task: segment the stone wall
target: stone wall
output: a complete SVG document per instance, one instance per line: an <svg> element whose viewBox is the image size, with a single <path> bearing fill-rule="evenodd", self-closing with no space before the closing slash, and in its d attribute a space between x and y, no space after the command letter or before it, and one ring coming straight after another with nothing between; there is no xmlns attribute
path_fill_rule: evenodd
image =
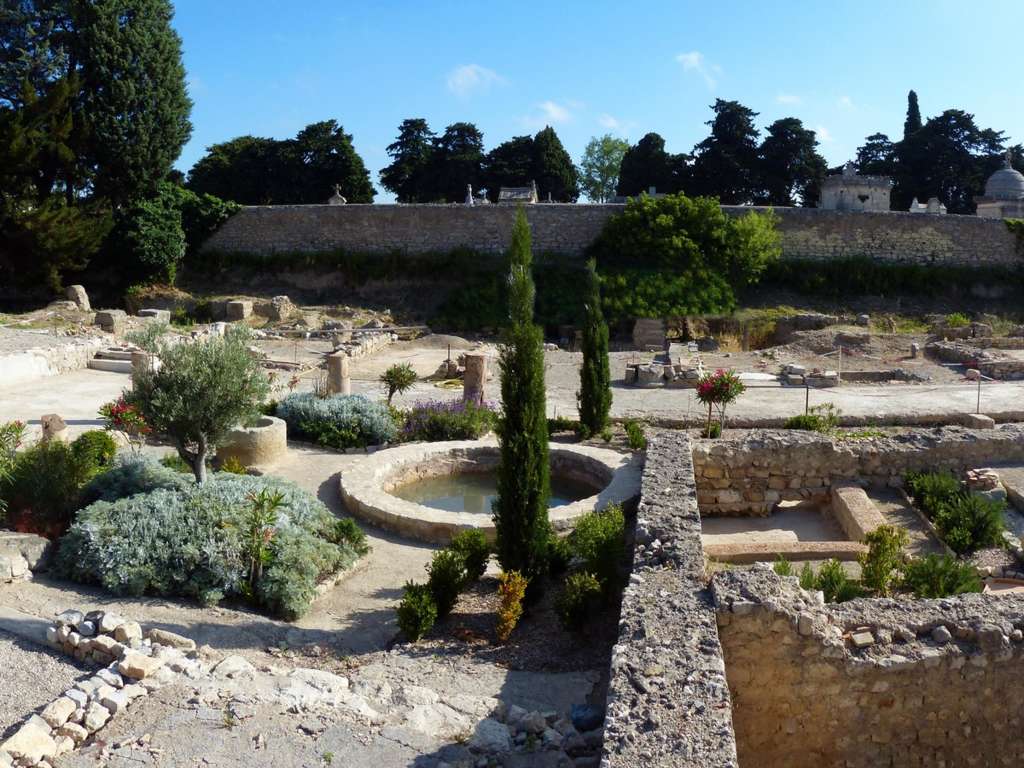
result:
<svg viewBox="0 0 1024 768"><path fill-rule="evenodd" d="M801 591L795 577L780 578L767 566L716 574L712 583L726 668L740 765L761 768L869 768L915 766L1018 766L1024 758L1024 743L1019 736L1024 720L1024 705L1017 693L1024 682L1024 595L993 597L975 594L937 600L858 600L836 605L823 605L819 594Z"/></svg>
<svg viewBox="0 0 1024 768"><path fill-rule="evenodd" d="M204 246L207 250L258 254L327 251L432 253L465 247L494 254L507 248L516 209L510 206L418 205L300 205L246 207L226 222ZM784 258L824 260L863 256L883 261L976 266L1009 266L1020 262L1015 239L1002 221L968 216L926 216L903 213L847 212L797 208L777 208ZM579 255L595 238L607 219L624 208L620 205L575 205L543 204L526 207L536 251ZM729 213L741 213L751 209L742 207L725 207Z"/></svg>
<svg viewBox="0 0 1024 768"><path fill-rule="evenodd" d="M605 726L605 738L602 768L633 768L661 766L676 768L736 768L736 747L732 730L729 698L714 611L705 575L689 441L684 432L661 432L651 438L642 480L631 576L623 596L618 641L613 650Z"/></svg>
<svg viewBox="0 0 1024 768"><path fill-rule="evenodd" d="M862 485L899 486L908 470L945 469L957 472L998 462L1024 461L1024 426L1004 425L992 430L972 430L954 426L935 429L909 429L891 436L841 441L818 433L795 430L756 430L734 439L702 440L693 445L693 460L698 498L702 514L735 515L768 515L779 501L810 499L823 504L828 504L832 483L853 481Z"/></svg>

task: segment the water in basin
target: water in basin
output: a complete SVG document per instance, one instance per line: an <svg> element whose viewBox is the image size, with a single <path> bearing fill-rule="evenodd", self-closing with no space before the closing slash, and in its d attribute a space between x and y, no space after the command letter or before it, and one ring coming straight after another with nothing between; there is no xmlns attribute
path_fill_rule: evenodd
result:
<svg viewBox="0 0 1024 768"><path fill-rule="evenodd" d="M497 494L497 473L466 472L452 475L444 475L413 481L396 487L389 492L399 498L433 508L449 511L491 514L493 501ZM594 495L597 491L586 484L566 478L552 476L549 507L565 505Z"/></svg>

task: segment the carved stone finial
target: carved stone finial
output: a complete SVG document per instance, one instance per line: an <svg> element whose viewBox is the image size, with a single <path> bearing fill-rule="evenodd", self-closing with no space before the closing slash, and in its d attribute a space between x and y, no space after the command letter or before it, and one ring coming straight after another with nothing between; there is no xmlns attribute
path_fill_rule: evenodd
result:
<svg viewBox="0 0 1024 768"><path fill-rule="evenodd" d="M1012 169L1013 150L1009 147L1004 154L1004 168L1008 169Z"/></svg>

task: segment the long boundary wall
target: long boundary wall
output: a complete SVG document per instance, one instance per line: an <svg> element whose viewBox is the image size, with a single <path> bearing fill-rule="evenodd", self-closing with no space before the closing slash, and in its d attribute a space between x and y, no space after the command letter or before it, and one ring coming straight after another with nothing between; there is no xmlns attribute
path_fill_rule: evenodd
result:
<svg viewBox="0 0 1024 768"><path fill-rule="evenodd" d="M226 222L204 245L208 251L257 254L325 252L335 250L371 253L437 253L463 247L497 254L508 246L515 208L511 206L419 205L297 205L246 207ZM1022 262L1017 241L1003 221L967 216L828 211L819 209L777 208L784 258L822 260L863 257L892 262L977 266L1011 266ZM622 205L539 204L526 207L536 251L579 256L596 237L607 219L623 209ZM727 212L737 215L753 209L742 207L724 207Z"/></svg>

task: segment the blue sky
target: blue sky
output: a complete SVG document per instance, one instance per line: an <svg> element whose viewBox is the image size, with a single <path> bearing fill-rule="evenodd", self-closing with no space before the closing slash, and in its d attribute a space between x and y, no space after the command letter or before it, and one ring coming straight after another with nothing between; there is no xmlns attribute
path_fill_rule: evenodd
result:
<svg viewBox="0 0 1024 768"><path fill-rule="evenodd" d="M376 173L389 162L385 149L403 118L424 116L436 132L460 119L478 124L488 149L505 140L552 124L576 162L590 136L611 132L634 142L652 129L665 137L670 152L688 151L705 136L714 98L737 99L759 113L759 128L790 114L819 132L820 149L832 166L850 159L865 136L878 130L899 137L909 88L917 90L924 118L955 106L974 113L980 125L1005 131L1015 142L1024 141L1024 49L1020 37L1024 16L1023 0L992 0L976 4L948 0L830 1L638 2L406 2L323 0L177 0L174 25L182 37L193 110L193 135L176 166L187 171L208 145L244 134L286 138L313 121L335 118L344 126L370 169L380 202L389 201Z"/></svg>

